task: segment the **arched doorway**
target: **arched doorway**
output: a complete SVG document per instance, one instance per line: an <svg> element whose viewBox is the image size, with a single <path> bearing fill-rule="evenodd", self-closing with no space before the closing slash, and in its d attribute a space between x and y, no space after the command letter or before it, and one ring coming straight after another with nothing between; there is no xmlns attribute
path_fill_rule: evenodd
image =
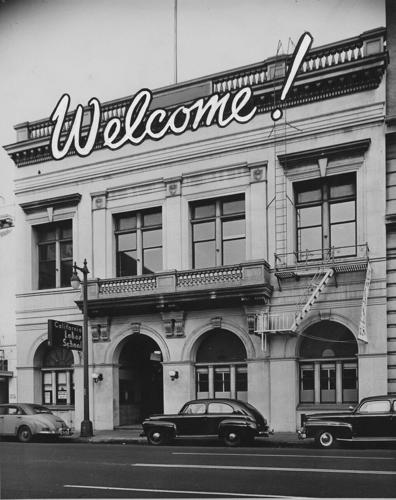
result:
<svg viewBox="0 0 396 500"><path fill-rule="evenodd" d="M344 326L334 321L322 321L312 325L301 334L302 338L299 351L300 387L300 403L324 404L335 403L355 403L358 399L358 363L357 358L358 348L356 340L352 332Z"/></svg>
<svg viewBox="0 0 396 500"><path fill-rule="evenodd" d="M200 339L196 353L195 366L195 371L196 393L197 398L235 398L247 401L248 382L247 377L246 350L241 340L234 334L227 330L218 328L205 333Z"/></svg>
<svg viewBox="0 0 396 500"><path fill-rule="evenodd" d="M119 356L119 399L120 425L126 425L140 423L143 419L151 414L163 412L163 372L161 363L162 359L161 351L157 343L149 337L143 334L134 334L125 340Z"/></svg>

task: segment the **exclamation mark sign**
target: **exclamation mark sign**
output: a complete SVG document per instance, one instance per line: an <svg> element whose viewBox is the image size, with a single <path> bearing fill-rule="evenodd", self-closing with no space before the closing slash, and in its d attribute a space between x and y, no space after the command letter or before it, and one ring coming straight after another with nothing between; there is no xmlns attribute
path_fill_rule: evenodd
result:
<svg viewBox="0 0 396 500"><path fill-rule="evenodd" d="M284 101L293 83L297 73L304 58L307 52L310 48L313 41L313 38L309 32L305 32L300 38L293 54L292 60L282 91L280 99L281 102ZM283 112L281 108L277 107L271 112L271 116L273 121L277 121L283 116Z"/></svg>

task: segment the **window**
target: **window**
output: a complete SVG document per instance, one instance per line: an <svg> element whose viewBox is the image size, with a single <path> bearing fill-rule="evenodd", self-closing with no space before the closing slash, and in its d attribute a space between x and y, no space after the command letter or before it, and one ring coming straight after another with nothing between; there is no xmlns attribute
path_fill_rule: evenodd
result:
<svg viewBox="0 0 396 500"><path fill-rule="evenodd" d="M183 413L186 414L203 414L206 412L206 408L205 404L201 403L194 403L189 405L184 409Z"/></svg>
<svg viewBox="0 0 396 500"><path fill-rule="evenodd" d="M72 247L72 220L36 226L35 230L37 239L38 253L38 285L39 289L43 289L63 287L70 287L70 279L72 275L73 250Z"/></svg>
<svg viewBox="0 0 396 500"><path fill-rule="evenodd" d="M209 403L208 408L208 413L213 414L231 414L234 412L232 407L229 405L225 403Z"/></svg>
<svg viewBox="0 0 396 500"><path fill-rule="evenodd" d="M161 208L144 211L118 215L115 220L115 224L117 272L117 277L126 276L131 276L156 273L162 270L162 213Z"/></svg>
<svg viewBox="0 0 396 500"><path fill-rule="evenodd" d="M359 413L386 413L390 412L390 401L386 400L379 400L377 401L368 401L362 404L359 410Z"/></svg>
<svg viewBox="0 0 396 500"><path fill-rule="evenodd" d="M70 350L59 347L48 349L44 356L42 368L42 403L45 405L74 405L74 400L73 363L73 356Z"/></svg>
<svg viewBox="0 0 396 500"><path fill-rule="evenodd" d="M357 343L352 333L344 326L331 321L323 321L309 327L304 333L300 348L299 378L300 392L300 403L304 404L347 403L355 403L358 398L358 384Z"/></svg>
<svg viewBox="0 0 396 500"><path fill-rule="evenodd" d="M356 255L356 183L355 174L347 174L338 176L295 183L297 246L299 260L323 259L333 248L335 257L339 256Z"/></svg>
<svg viewBox="0 0 396 500"><path fill-rule="evenodd" d="M197 398L216 398L229 397L243 400L247 399L248 378L246 360L246 350L239 338L230 332L222 329L214 329L204 335L197 351L195 368L196 394Z"/></svg>
<svg viewBox="0 0 396 500"><path fill-rule="evenodd" d="M245 202L243 195L216 200L207 200L194 203L191 206L192 240L193 265L194 269L236 264L244 260L246 255L245 248Z"/></svg>

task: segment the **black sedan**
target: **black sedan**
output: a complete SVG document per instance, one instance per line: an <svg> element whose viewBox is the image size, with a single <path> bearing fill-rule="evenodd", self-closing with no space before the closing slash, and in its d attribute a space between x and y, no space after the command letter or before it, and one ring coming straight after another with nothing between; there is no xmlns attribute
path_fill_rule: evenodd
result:
<svg viewBox="0 0 396 500"><path fill-rule="evenodd" d="M177 414L154 415L143 421L143 434L147 436L149 444L158 445L168 443L177 437L191 437L195 436L208 437L218 437L228 446L238 446L239 444L251 442L257 436L268 436L270 432L266 419L262 416L258 410L248 403L242 401L230 399L202 399L186 402Z"/></svg>

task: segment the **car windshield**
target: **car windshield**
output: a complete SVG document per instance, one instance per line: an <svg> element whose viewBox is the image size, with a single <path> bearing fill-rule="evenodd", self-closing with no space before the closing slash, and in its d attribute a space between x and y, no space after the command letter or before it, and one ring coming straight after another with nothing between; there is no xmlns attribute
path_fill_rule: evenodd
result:
<svg viewBox="0 0 396 500"><path fill-rule="evenodd" d="M47 408L43 406L35 405L31 407L33 413L36 414L52 414L52 412Z"/></svg>

